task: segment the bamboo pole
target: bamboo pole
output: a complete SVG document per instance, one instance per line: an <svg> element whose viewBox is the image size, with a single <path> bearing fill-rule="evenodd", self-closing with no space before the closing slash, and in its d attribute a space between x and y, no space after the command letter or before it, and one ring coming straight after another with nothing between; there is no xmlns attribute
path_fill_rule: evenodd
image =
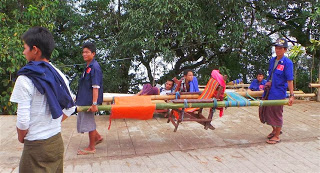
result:
<svg viewBox="0 0 320 173"><path fill-rule="evenodd" d="M226 88L247 88L251 85L249 84L228 84L227 83ZM199 87L198 85L199 89L204 89L206 85L199 85Z"/></svg>
<svg viewBox="0 0 320 173"><path fill-rule="evenodd" d="M263 91L255 91L247 90L249 91L236 92L240 95L245 97L247 96L247 92L250 96L255 97L262 97ZM151 95L151 100L171 100L176 99L175 95ZM180 99L197 99L199 96L199 94L192 94L188 95L180 95ZM104 95L103 100L103 102L111 102L113 101L113 97L111 96ZM304 94L303 91L294 91L294 94ZM306 97L314 97L311 95L306 95ZM303 97L303 95L300 95L300 97ZM288 90L287 93L288 94L289 94ZM117 95L116 97L118 97Z"/></svg>
<svg viewBox="0 0 320 173"><path fill-rule="evenodd" d="M320 83L309 83L309 87L320 87Z"/></svg>
<svg viewBox="0 0 320 173"><path fill-rule="evenodd" d="M235 87L240 88L246 87L247 88L251 85L249 84L235 84L233 85L226 85L227 88L237 88Z"/></svg>
<svg viewBox="0 0 320 173"><path fill-rule="evenodd" d="M264 92L265 91L256 91L247 90L247 91L238 92L236 93L242 96L245 97L247 96L247 94L253 97L262 97L262 96Z"/></svg>
<svg viewBox="0 0 320 173"><path fill-rule="evenodd" d="M238 94L244 97L247 97L247 94L251 96L252 97L262 97L262 96L264 92L265 91L254 91L248 90L246 91L240 91L235 93L239 93ZM303 96L304 92L302 91L294 91L292 92L296 95L295 96L299 95L301 97ZM307 93L306 97L313 97L312 95L308 95ZM289 90L288 92L287 90L287 94L290 94Z"/></svg>
<svg viewBox="0 0 320 173"><path fill-rule="evenodd" d="M293 91L294 94L304 94L304 92L300 90L296 91ZM290 91L287 91L287 94L290 94Z"/></svg>
<svg viewBox="0 0 320 173"><path fill-rule="evenodd" d="M161 103L166 103L166 101L164 100L152 100L150 101L154 104Z"/></svg>
<svg viewBox="0 0 320 173"><path fill-rule="evenodd" d="M307 93L303 94L294 94L295 97L314 97L317 95L314 93Z"/></svg>
<svg viewBox="0 0 320 173"><path fill-rule="evenodd" d="M259 101L248 101L250 102L250 106L267 106L282 105L286 105L288 104L288 100L261 100ZM186 104L182 103L156 103L156 109L173 109L184 108ZM210 108L214 106L214 104L212 103L187 103L187 107L185 108ZM227 101L218 101L216 106L219 107L242 107L244 106L234 105L230 103L232 102ZM98 105L98 109L101 111L110 111L112 106L113 105ZM78 106L77 109L78 112L81 112L86 111L91 107L89 106Z"/></svg>
<svg viewBox="0 0 320 173"><path fill-rule="evenodd" d="M174 99L177 97L174 95L149 95L151 96L151 100L167 100L165 99L170 100ZM195 99L199 97L199 95L197 94L193 94L191 95L180 95L180 99ZM111 102L113 101L113 97L103 97L103 101L106 102Z"/></svg>

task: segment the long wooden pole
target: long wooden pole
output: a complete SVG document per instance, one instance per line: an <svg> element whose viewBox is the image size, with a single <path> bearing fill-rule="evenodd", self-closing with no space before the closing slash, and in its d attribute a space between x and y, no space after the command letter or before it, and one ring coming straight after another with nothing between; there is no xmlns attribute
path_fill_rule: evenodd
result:
<svg viewBox="0 0 320 173"><path fill-rule="evenodd" d="M214 104L212 103L187 103L187 105L183 104L185 103L156 103L156 109L174 109L183 108L186 106L186 108L210 108L214 106ZM262 100L260 101L248 101L250 102L250 106L267 106L282 105L286 105L288 104L288 100ZM216 107L239 107L248 106L246 105L237 105L232 103L228 101L218 101L216 105ZM112 106L113 105L99 105L98 108L100 110L106 111L110 111ZM81 112L86 111L91 107L89 106L78 106L77 109L78 112Z"/></svg>
<svg viewBox="0 0 320 173"><path fill-rule="evenodd" d="M319 81L319 83L309 83L309 87L313 87L318 88L317 99L316 98L317 102L320 102L320 80ZM320 79L320 70L319 72L319 79ZM320 69L320 63L319 65L319 71Z"/></svg>
<svg viewBox="0 0 320 173"><path fill-rule="evenodd" d="M249 84L228 84L227 83L226 88L247 88L251 85ZM205 87L205 85L199 85L200 90L201 89L204 89Z"/></svg>
<svg viewBox="0 0 320 173"><path fill-rule="evenodd" d="M250 96L259 97L261 97L264 91L255 91L248 90L244 91L233 91L243 96L246 96L246 93L250 94ZM297 91L293 91L295 95L296 94L302 94L305 92L298 90ZM288 92L287 90L287 94L290 94L289 90ZM204 91L200 89L200 92Z"/></svg>
<svg viewBox="0 0 320 173"><path fill-rule="evenodd" d="M320 87L320 83L309 83L309 87Z"/></svg>
<svg viewBox="0 0 320 173"><path fill-rule="evenodd" d="M244 97L247 97L247 94L251 96L252 97L262 97L264 91L253 91L249 90L247 91L243 91L235 92ZM309 94L311 95L307 94L306 94L302 91L294 91L295 96L298 97L312 97L316 96L312 94L314 93ZM289 91L287 91L287 94L289 94Z"/></svg>
<svg viewBox="0 0 320 173"><path fill-rule="evenodd" d="M174 99L177 97L174 95L151 95L151 100L167 100L165 99L170 100ZM180 99L195 99L199 97L199 95L198 94L194 94L192 95L180 95ZM106 102L111 102L113 101L113 97L103 97L103 101Z"/></svg>
<svg viewBox="0 0 320 173"><path fill-rule="evenodd" d="M317 95L314 93L307 93L303 94L294 94L295 97L314 97Z"/></svg>
<svg viewBox="0 0 320 173"><path fill-rule="evenodd" d="M247 90L249 91L237 92L237 93L242 96L247 97L247 93L248 94L253 97L262 97L263 91L255 91ZM151 100L172 100L176 98L176 96L174 95L151 95ZM197 99L199 96L199 94L192 94L188 95L180 95L180 99ZM313 97L316 95L304 94L303 91L294 91L294 94L298 97ZM113 97L111 96L104 96L103 99L104 102L111 102L113 101ZM287 93L289 93L288 91ZM126 96L125 94L124 96Z"/></svg>
<svg viewBox="0 0 320 173"><path fill-rule="evenodd" d="M294 94L304 94L304 92L300 90L296 91L293 91ZM290 91L287 91L287 94L290 94Z"/></svg>
<svg viewBox="0 0 320 173"><path fill-rule="evenodd" d="M262 97L262 96L264 92L265 91L256 91L246 90L248 91L238 92L236 93L244 97L248 96L247 95L247 94L253 97Z"/></svg>
<svg viewBox="0 0 320 173"><path fill-rule="evenodd" d="M232 85L226 85L227 88L243 88L246 87L247 88L251 85L249 84L236 84Z"/></svg>

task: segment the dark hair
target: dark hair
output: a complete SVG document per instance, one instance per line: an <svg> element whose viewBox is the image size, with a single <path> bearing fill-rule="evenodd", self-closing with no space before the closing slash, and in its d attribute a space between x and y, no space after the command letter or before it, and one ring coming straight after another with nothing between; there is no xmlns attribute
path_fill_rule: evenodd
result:
<svg viewBox="0 0 320 173"><path fill-rule="evenodd" d="M48 29L43 27L34 27L32 28L31 28L22 35L22 37L21 37L25 44L27 44L30 48L31 51L33 48L33 46L35 46L41 50L41 58L45 58L49 60L51 56L53 49L54 51L55 43L52 35Z"/></svg>
<svg viewBox="0 0 320 173"><path fill-rule="evenodd" d="M192 72L192 73L194 72L190 69L185 69L183 73L185 75L189 74L188 73L188 72Z"/></svg>
<svg viewBox="0 0 320 173"><path fill-rule="evenodd" d="M174 81L171 79L166 80L169 81L173 83L174 85Z"/></svg>
<svg viewBox="0 0 320 173"><path fill-rule="evenodd" d="M87 42L83 44L82 49L86 48L90 50L92 53L96 53L96 48L95 44L90 42Z"/></svg>
<svg viewBox="0 0 320 173"><path fill-rule="evenodd" d="M261 71L259 71L258 70L257 75L263 75L265 74Z"/></svg>

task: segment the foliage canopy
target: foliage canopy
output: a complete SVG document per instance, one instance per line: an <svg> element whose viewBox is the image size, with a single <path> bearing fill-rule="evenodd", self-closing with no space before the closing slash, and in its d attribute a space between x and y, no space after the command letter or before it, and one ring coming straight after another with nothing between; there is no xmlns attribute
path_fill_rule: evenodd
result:
<svg viewBox="0 0 320 173"><path fill-rule="evenodd" d="M9 101L17 71L27 62L22 54L22 45L20 37L27 29L33 26L43 26L49 28L55 36L56 46L52 60L71 80L71 87L74 92L77 88L77 82L84 68L84 64L81 54L81 46L84 42L91 41L95 43L98 51L96 58L102 66L104 75L105 92L137 92L139 84L148 81L162 83L167 79L180 75L184 69L193 69L198 77L200 83L205 84L212 69L219 69L223 74L227 74L230 80L241 78L246 83L256 76L258 70L267 71L268 62L272 54L272 42L278 37L286 37L291 44L300 47L292 50L290 54L296 61L295 70L302 71L297 74L296 79L298 89L305 88L306 84L317 79L317 71L315 67L319 66L320 49L319 38L320 4L312 0L279 1L229 0L178 0L116 0L112 1L102 0L69 0L65 1L55 0L26 1L12 0L5 0L0 2L0 41L1 45L0 54L0 77L1 105L0 114L13 114L16 109Z"/></svg>

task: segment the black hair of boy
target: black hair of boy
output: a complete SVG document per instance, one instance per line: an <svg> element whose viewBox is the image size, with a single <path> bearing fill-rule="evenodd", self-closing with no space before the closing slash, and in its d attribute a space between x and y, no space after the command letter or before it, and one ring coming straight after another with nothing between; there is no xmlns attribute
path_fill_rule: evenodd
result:
<svg viewBox="0 0 320 173"><path fill-rule="evenodd" d="M186 75L189 73L187 72L192 72L192 73L194 72L190 69L185 69L187 70L184 70L183 74Z"/></svg>
<svg viewBox="0 0 320 173"><path fill-rule="evenodd" d="M263 75L265 74L261 71L259 71L258 70L257 75Z"/></svg>
<svg viewBox="0 0 320 173"><path fill-rule="evenodd" d="M55 47L55 44L53 36L49 30L47 28L41 27L37 26L39 27L34 27L25 32L21 37L25 44L26 43L30 48L31 51L33 48L33 46L35 46L40 49L42 54L41 57L41 58L45 58L48 60L49 60L53 51Z"/></svg>
<svg viewBox="0 0 320 173"><path fill-rule="evenodd" d="M83 44L82 49L86 48L90 50L92 53L96 53L96 48L95 44L90 42L87 42Z"/></svg>

